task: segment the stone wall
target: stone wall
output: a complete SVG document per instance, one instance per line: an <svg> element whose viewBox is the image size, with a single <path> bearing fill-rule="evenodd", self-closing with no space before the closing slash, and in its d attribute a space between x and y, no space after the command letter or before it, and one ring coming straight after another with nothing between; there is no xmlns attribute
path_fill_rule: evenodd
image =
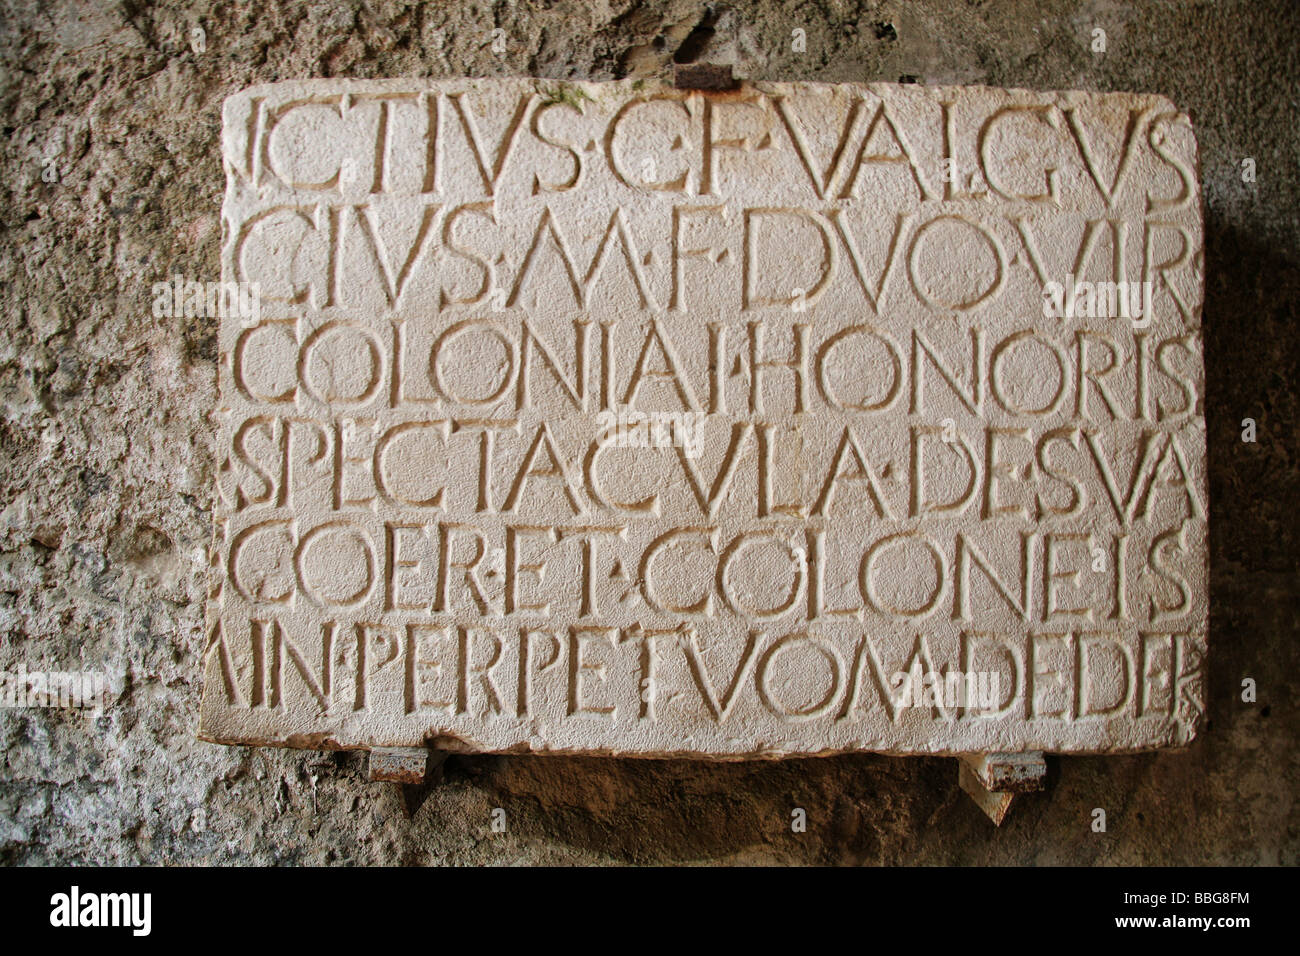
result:
<svg viewBox="0 0 1300 956"><path fill-rule="evenodd" d="M1297 863L1298 851L1296 712L1298 421L1300 242L1296 44L1300 12L1292 2L845 2L729 4L555 0L545 3L122 4L9 2L0 13L0 113L4 123L0 261L0 667L108 673L112 698L102 717L45 709L0 710L0 863L370 862L435 863ZM364 756L215 746L196 741L206 552L210 534L216 320L153 317L149 286L174 274L216 280L223 178L218 149L222 98L253 83L298 77L521 76L590 80L663 75L673 56L734 62L739 76L767 80L906 81L1165 93L1190 114L1198 130L1206 204L1205 405L1211 493L1210 706L1201 737L1184 753L1052 759L1046 793L1022 797L997 831L958 787L952 759L857 756L734 764L543 757L454 757L413 817L398 787L366 783ZM807 810L808 832L791 833L792 808ZM1093 808L1107 810L1107 833L1091 832ZM1242 442L1242 419L1256 420L1258 441ZM1258 685L1255 703L1240 700L1245 677ZM492 831L493 809L505 809L506 832ZM1253 159L1254 182L1243 181L1243 160Z"/></svg>

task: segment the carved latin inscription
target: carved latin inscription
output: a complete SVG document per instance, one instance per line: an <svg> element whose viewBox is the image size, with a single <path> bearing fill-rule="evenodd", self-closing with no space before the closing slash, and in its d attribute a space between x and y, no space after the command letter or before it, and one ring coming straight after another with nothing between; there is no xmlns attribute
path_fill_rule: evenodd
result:
<svg viewBox="0 0 1300 956"><path fill-rule="evenodd" d="M758 84L715 95L627 83L564 86L519 80L361 82L330 80L255 87L225 102L223 280L256 290L256 305L220 319L220 456L201 735L211 740L310 746L436 746L456 750L748 756L836 752L1119 751L1180 745L1194 736L1205 698L1207 509L1201 359L1202 225L1195 139L1188 118L1161 97L898 86Z"/></svg>

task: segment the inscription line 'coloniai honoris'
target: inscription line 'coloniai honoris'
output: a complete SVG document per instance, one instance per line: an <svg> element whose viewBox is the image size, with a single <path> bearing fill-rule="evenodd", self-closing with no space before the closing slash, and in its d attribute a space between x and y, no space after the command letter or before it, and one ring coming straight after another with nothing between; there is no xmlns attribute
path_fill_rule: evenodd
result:
<svg viewBox="0 0 1300 956"><path fill-rule="evenodd" d="M220 308L220 453L201 735L216 741L315 747L435 746L445 750L739 757L826 753L1121 752L1187 744L1202 718L1207 625L1207 507L1201 340L1204 234L1195 137L1188 117L1161 96L880 85L753 84L714 94L632 82L551 86L530 80L320 81L257 86L225 102L222 287L240 307Z"/></svg>

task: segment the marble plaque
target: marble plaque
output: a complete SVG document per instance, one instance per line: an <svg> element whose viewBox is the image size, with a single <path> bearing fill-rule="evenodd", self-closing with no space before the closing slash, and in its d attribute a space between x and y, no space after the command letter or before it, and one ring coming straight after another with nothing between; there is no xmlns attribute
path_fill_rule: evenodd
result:
<svg viewBox="0 0 1300 956"><path fill-rule="evenodd" d="M452 751L756 757L825 753L1120 752L1184 745L1195 735L1205 703L1207 494L1201 342L1203 231L1196 142L1189 118L1162 96L882 85L748 84L717 94L637 83L459 80L289 82L247 89L225 101L218 478L200 736L216 742L359 748L426 745Z"/></svg>

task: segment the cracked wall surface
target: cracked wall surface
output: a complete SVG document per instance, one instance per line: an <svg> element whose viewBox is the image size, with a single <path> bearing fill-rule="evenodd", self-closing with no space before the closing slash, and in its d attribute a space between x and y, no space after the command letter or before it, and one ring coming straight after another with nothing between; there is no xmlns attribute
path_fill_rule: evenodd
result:
<svg viewBox="0 0 1300 956"><path fill-rule="evenodd" d="M1293 3L844 2L727 4L557 1L537 4L350 3L294 4L0 3L0 191L0 309L0 669L97 670L110 675L110 702L102 717L45 709L0 710L0 863L215 863L1292 863L1297 862L1297 521L1297 378L1300 374L1297 65L1300 12ZM215 441L216 320L153 317L149 287L173 275L216 280L220 237L220 103L253 83L300 77L528 76L596 80L663 75L674 58L733 62L740 77L765 80L904 81L1164 93L1190 113L1198 131L1206 206L1205 394L1211 501L1209 711L1201 735L1185 753L1051 759L1047 791L1021 798L997 831L958 787L954 760L863 755L740 764L552 757L455 757L412 818L397 787L366 783L364 755L220 747L195 739ZM1107 809L1108 833L1090 832L1094 807ZM807 833L791 833L792 808L807 810ZM1257 421L1258 442L1241 442L1243 418ZM1256 702L1241 702L1242 679L1257 682ZM492 809L506 810L507 831L492 832ZM1093 53L1094 29L1106 30L1106 52ZM805 30L806 52L792 51L792 31ZM1242 182L1243 159L1254 159L1255 182Z"/></svg>

